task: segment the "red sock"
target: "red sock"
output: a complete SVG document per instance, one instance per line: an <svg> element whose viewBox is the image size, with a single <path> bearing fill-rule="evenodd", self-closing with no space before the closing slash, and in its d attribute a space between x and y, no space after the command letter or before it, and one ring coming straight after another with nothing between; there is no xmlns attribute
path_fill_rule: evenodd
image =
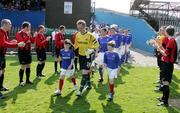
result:
<svg viewBox="0 0 180 113"><path fill-rule="evenodd" d="M77 79L73 78L71 79L74 85L76 85L76 80Z"/></svg>
<svg viewBox="0 0 180 113"><path fill-rule="evenodd" d="M65 80L61 79L59 81L59 89L61 92L64 82L64 81Z"/></svg>
<svg viewBox="0 0 180 113"><path fill-rule="evenodd" d="M109 84L110 92L110 93L114 93L114 84Z"/></svg>

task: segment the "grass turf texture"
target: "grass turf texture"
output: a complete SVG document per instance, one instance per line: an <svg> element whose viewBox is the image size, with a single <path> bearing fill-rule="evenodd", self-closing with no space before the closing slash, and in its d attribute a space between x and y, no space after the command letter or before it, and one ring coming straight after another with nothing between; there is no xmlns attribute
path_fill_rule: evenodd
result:
<svg viewBox="0 0 180 113"><path fill-rule="evenodd" d="M122 113L120 112L127 113L176 113L180 112L180 108L171 107L167 108L161 107L156 106L158 102L155 98L163 94L154 92L155 84L152 83L157 79L158 71L155 67L144 67L132 66L128 65L123 67L121 77L116 80L115 85L115 96L113 102L109 102L107 101L109 89L106 72L105 75L105 80L102 84L98 84L98 73L97 71L92 79L92 84L93 88L89 91L85 91L81 98L76 98L76 92L71 92L73 87L73 86L70 80L65 80L62 96L57 97L53 96L54 92L58 86L58 76L53 75L54 71L54 67L53 58L49 57L45 67L44 72L48 76L41 80L37 80L35 75L37 62L36 61L36 57L33 58L33 62L31 66L31 79L35 83L32 85L27 85L23 87L18 87L18 75L19 65L17 57L7 57L7 66L5 74L5 80L4 85L10 87L10 91L2 93L8 97L4 100L0 100L0 113L51 113L49 112L56 113ZM180 99L180 75L180 71L175 70L171 87L171 98ZM77 74L78 86L80 83L81 74Z"/></svg>

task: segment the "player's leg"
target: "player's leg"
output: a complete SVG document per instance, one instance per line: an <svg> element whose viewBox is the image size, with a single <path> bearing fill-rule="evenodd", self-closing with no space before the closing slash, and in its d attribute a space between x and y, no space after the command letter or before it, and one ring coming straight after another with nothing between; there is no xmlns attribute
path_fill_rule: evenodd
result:
<svg viewBox="0 0 180 113"><path fill-rule="evenodd" d="M125 60L125 47L124 44L121 48L121 60L123 64Z"/></svg>
<svg viewBox="0 0 180 113"><path fill-rule="evenodd" d="M114 79L113 78L109 80L109 90L110 88L109 100L112 100L113 99L114 91Z"/></svg>
<svg viewBox="0 0 180 113"><path fill-rule="evenodd" d="M31 69L30 64L26 64L26 73L25 71L26 75L26 84L32 84L31 80L30 82L30 77Z"/></svg>
<svg viewBox="0 0 180 113"><path fill-rule="evenodd" d="M163 95L160 101L161 101L159 105L158 103L158 106L167 106L165 107L169 106L168 99L169 99L169 95L170 91L169 87L172 77L173 68L173 64L169 63L163 63L162 71L163 75L163 80L162 85L163 83L162 92L163 90Z"/></svg>
<svg viewBox="0 0 180 113"><path fill-rule="evenodd" d="M121 66L123 61L122 60L122 56L123 55L119 54L120 61L121 63L119 65L117 72L117 76L115 76L115 78L116 80L118 76L119 77L121 73Z"/></svg>
<svg viewBox="0 0 180 113"><path fill-rule="evenodd" d="M0 88L1 86L0 91L8 91L9 89L3 85L4 81L4 77L5 69L2 69L2 74L0 76L1 76L0 79Z"/></svg>
<svg viewBox="0 0 180 113"><path fill-rule="evenodd" d="M54 64L55 74L59 73L58 72L57 67L57 65L60 60L59 61L60 50L56 48L55 51L55 59Z"/></svg>
<svg viewBox="0 0 180 113"><path fill-rule="evenodd" d="M4 74L2 69L0 69L0 89L2 92L4 78Z"/></svg>
<svg viewBox="0 0 180 113"><path fill-rule="evenodd" d="M74 86L73 89L73 91L77 90L78 87L77 86L76 78L74 74L75 74L75 72L73 68L72 70L68 70L67 73L67 75L71 80Z"/></svg>
<svg viewBox="0 0 180 113"><path fill-rule="evenodd" d="M128 58L129 60L130 54L129 45L127 45L125 52L125 63L128 63Z"/></svg>
<svg viewBox="0 0 180 113"><path fill-rule="evenodd" d="M59 85L58 90L55 91L55 94L56 96L61 95L62 90L64 83L64 79L66 72L66 70L65 69L61 69L61 71L59 80L59 84L58 87Z"/></svg>
<svg viewBox="0 0 180 113"><path fill-rule="evenodd" d="M56 75L58 73L57 68L58 61L58 57L55 57L54 65L55 73Z"/></svg>
<svg viewBox="0 0 180 113"><path fill-rule="evenodd" d="M82 77L81 81L80 85L81 83L80 87L79 92L78 90L77 96L81 96L82 94L82 92L84 88L87 83L88 79L88 75L90 79L89 71L87 71L87 67L88 63L87 65L88 62L86 58L86 56L79 56L79 59L82 59L80 60L79 61L81 71L82 69Z"/></svg>
<svg viewBox="0 0 180 113"><path fill-rule="evenodd" d="M42 72L44 68L45 64L46 56L45 50L40 50L42 51L37 51L37 55L38 63L36 70L37 75L36 73L36 76L39 78L37 79L42 79L40 78L46 76L42 74Z"/></svg>
<svg viewBox="0 0 180 113"><path fill-rule="evenodd" d="M41 74L40 72L41 77L45 77L46 76L42 73L45 66L45 61L42 61Z"/></svg>
<svg viewBox="0 0 180 113"><path fill-rule="evenodd" d="M44 64L40 61L38 61L38 64L36 68L36 75L38 79L41 79L41 74L42 64Z"/></svg>
<svg viewBox="0 0 180 113"><path fill-rule="evenodd" d="M4 69L0 69L0 91L8 91L9 89L3 86L4 79L4 75L5 69L3 68Z"/></svg>
<svg viewBox="0 0 180 113"><path fill-rule="evenodd" d="M24 72L25 68L26 68L25 64L21 64L21 67L19 71L19 84L20 86L24 86L23 80Z"/></svg>
<svg viewBox="0 0 180 113"><path fill-rule="evenodd" d="M162 60L161 62L161 56L159 55L157 55L157 63L159 67L159 79L154 83L157 83L158 84L156 89L154 90L157 91L162 91L163 84L162 83L162 77L163 77L161 69L162 68L161 64Z"/></svg>
<svg viewBox="0 0 180 113"><path fill-rule="evenodd" d="M110 92L109 95L109 99L110 101L113 100L114 90L114 78L117 73L118 69L108 69L109 81L109 88Z"/></svg>
<svg viewBox="0 0 180 113"><path fill-rule="evenodd" d="M6 64L5 56L2 56L0 60L0 91L8 91L9 89L3 86L4 79L4 75Z"/></svg>
<svg viewBox="0 0 180 113"><path fill-rule="evenodd" d="M80 70L78 68L78 60L79 59L78 55L79 57L78 53L79 55L78 50L77 48L75 51L75 60L74 58L75 71L76 71Z"/></svg>
<svg viewBox="0 0 180 113"><path fill-rule="evenodd" d="M75 56L74 64L75 66L75 70L78 71L79 70L77 64L78 66L78 58L79 57Z"/></svg>
<svg viewBox="0 0 180 113"><path fill-rule="evenodd" d="M93 58L96 56L93 54L89 57L91 58L84 57L86 58L85 62L86 61L85 65L86 63L85 67L86 66L83 71L83 73L87 76L86 79L87 79L86 82L87 87L85 88L89 89L93 88L91 86L91 74L93 74L93 72L91 70L92 61L96 58Z"/></svg>
<svg viewBox="0 0 180 113"><path fill-rule="evenodd" d="M103 67L101 64L99 67L99 82L103 82L103 78L105 78L103 76L104 72Z"/></svg>

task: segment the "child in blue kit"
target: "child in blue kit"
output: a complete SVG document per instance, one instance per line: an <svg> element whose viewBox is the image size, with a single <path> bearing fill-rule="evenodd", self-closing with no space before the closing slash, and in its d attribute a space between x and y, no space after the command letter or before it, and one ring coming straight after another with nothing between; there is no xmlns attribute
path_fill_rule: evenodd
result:
<svg viewBox="0 0 180 113"><path fill-rule="evenodd" d="M114 92L114 79L116 78L118 71L118 70L121 65L121 60L117 52L114 52L115 42L116 41L112 41L108 42L108 50L104 55L104 66L107 67L108 74L109 80L109 87L110 91L109 98L110 102L113 98Z"/></svg>

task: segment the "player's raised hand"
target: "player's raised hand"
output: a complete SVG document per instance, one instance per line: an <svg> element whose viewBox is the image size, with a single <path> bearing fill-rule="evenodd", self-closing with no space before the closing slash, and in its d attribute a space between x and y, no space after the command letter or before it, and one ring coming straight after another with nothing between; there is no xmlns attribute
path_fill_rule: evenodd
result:
<svg viewBox="0 0 180 113"><path fill-rule="evenodd" d="M156 38L157 39L153 39L156 41L157 45L161 46L161 44L160 40Z"/></svg>
<svg viewBox="0 0 180 113"><path fill-rule="evenodd" d="M31 31L28 31L27 34L28 36L32 37Z"/></svg>
<svg viewBox="0 0 180 113"><path fill-rule="evenodd" d="M36 37L38 33L36 31L33 35L33 37Z"/></svg>
<svg viewBox="0 0 180 113"><path fill-rule="evenodd" d="M49 36L45 39L48 41L53 37Z"/></svg>

